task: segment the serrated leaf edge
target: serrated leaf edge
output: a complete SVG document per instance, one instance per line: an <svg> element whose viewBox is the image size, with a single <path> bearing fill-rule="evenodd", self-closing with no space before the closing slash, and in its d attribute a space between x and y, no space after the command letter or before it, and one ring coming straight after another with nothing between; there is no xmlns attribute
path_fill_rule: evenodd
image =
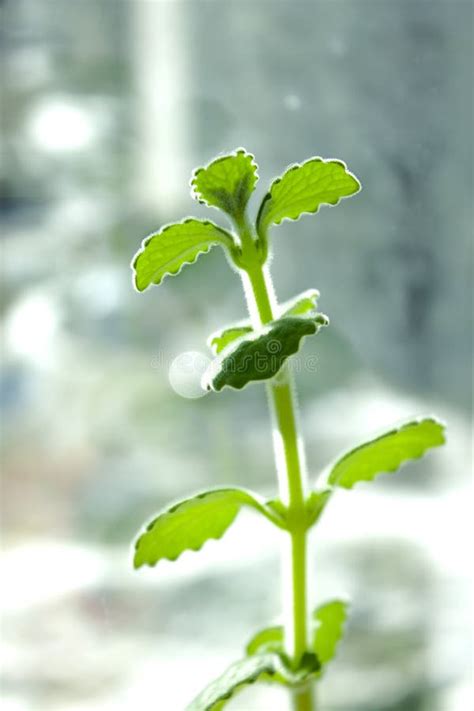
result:
<svg viewBox="0 0 474 711"><path fill-rule="evenodd" d="M277 377L288 360L299 351L305 338L317 334L321 328L329 325L329 318L323 314L317 314L324 317L325 321L323 322L301 316L295 316L281 317L286 318L299 319L303 321L309 322L313 321L315 329L311 333L303 334L299 339L297 349L285 357L278 372L270 378L257 380L250 380L240 387L226 384L219 390L215 390L212 386L212 382L207 382L207 370L204 374L201 380L201 386L206 390L214 392L219 392L225 388L239 392L251 385L270 381ZM277 319L258 331L253 331L240 337L231 343L222 351L218 355L212 362L210 368L217 358L222 361L241 345L244 340L255 340L263 335L267 335L271 331L271 326Z"/></svg>
<svg viewBox="0 0 474 711"><path fill-rule="evenodd" d="M258 171L259 167L255 160L255 156L242 146L229 153L222 153L208 162L205 166L201 166L193 170L192 176L189 184L191 193L191 197L201 204L205 205L210 208L216 209L222 212L222 210L216 206L209 204L205 199L200 197L195 185L197 176L203 171L207 170L214 164L222 161L228 158L236 157L240 154L251 158L250 165L255 168L254 174L256 179L254 184L256 185L260 177Z"/></svg>
<svg viewBox="0 0 474 711"><path fill-rule="evenodd" d="M336 641L334 654L331 659L325 662L321 662L321 670L334 659L337 654L338 648L344 637L347 625L351 604L350 598L341 596L342 597L335 598L319 604L311 613L311 617L312 627L311 631L312 637L312 647L317 656L315 648L315 640L316 634L322 623L317 618L317 612L322 608L330 604L337 603L341 603L344 607L344 618L340 626L340 634L337 641Z"/></svg>
<svg viewBox="0 0 474 711"><path fill-rule="evenodd" d="M198 546L191 546L187 547L175 556L164 555L154 562L145 561L139 564L135 562L136 555L139 549L138 546L140 541L146 534L148 530L141 535L137 540L135 546L133 564L134 569L137 570L145 566L153 568L157 566L161 561L166 560L173 562L177 561L184 553L191 552L200 552L209 541L222 539L225 534L236 518L239 511L238 509L235 515L229 523L229 525L224 529L220 535L213 536L209 536Z"/></svg>
<svg viewBox="0 0 474 711"><path fill-rule="evenodd" d="M305 166L306 165L313 162L321 162L326 164L335 163L342 165L346 174L353 178L357 185L357 189L349 195L339 197L333 202L325 202L318 205L315 210L302 211L297 218L284 217L277 221L270 223L267 229L272 225L280 225L283 221L295 222L299 221L303 215L317 214L320 208L326 206L331 207L335 207L343 200L357 194L362 191L362 186L359 180L352 172L348 170L347 164L342 159L330 158L325 159L319 156L314 156L301 163L291 164L280 176L273 180L268 191L262 201L257 214L256 225L257 232L260 236L260 221L265 203L272 197L272 188L279 183L287 174Z"/></svg>
<svg viewBox="0 0 474 711"><path fill-rule="evenodd" d="M195 706L199 696L186 707L186 711L211 711L217 704L230 699L237 694L240 689L245 686L251 685L257 682L261 676L266 675L273 676L278 673L279 659L278 655L268 654L264 655L254 655L261 656L263 660L269 660L262 663L262 667L251 674L243 681L237 684L226 692L222 692L211 704L199 707ZM226 669L221 676L216 678L209 686L215 683L239 662L235 662ZM201 693L206 692L206 687ZM267 662L267 668L264 667Z"/></svg>
<svg viewBox="0 0 474 711"><path fill-rule="evenodd" d="M184 267L188 265L194 264L201 255L206 254L215 246L220 244L231 252L236 246L235 242L231 234L219 225L210 220L191 217L186 217L180 221L168 223L161 227L159 230L148 235L142 240L140 247L134 255L130 263L130 267L133 273L132 281L134 290L139 293L142 293L151 286L160 286L167 277L179 275ZM150 281L148 285L140 290L137 285L137 275L136 264L139 258L145 251L147 246L152 239L159 236L172 227L179 225L184 225L190 222L198 222L204 225L211 225L223 234L224 239L209 243L207 247L203 247L196 255L193 259L181 263L177 270L168 272L163 275L159 282Z"/></svg>
<svg viewBox="0 0 474 711"><path fill-rule="evenodd" d="M334 488L342 488L348 490L353 489L355 485L366 482L370 483L379 477L396 472L405 466L408 462L421 459L430 453L430 450L437 446L442 446L446 441L445 433L446 427L446 423L432 414L427 416L419 416L404 422L390 430L381 433L361 444L346 450L340 455L336 457L332 461L323 471L320 478L328 486ZM376 473L372 479L368 480L362 480L355 482L350 486L342 486L336 483L331 483L329 480L333 469L350 455L386 437L396 434L409 425L420 424L425 421L429 421L434 423L440 425L443 431L442 434L444 441L438 445L431 446L419 455L410 457L399 465Z"/></svg>
<svg viewBox="0 0 474 711"><path fill-rule="evenodd" d="M161 560L167 560L174 562L179 559L182 554L186 552L199 552L209 540L220 540L225 534L234 521L243 506L247 506L257 511L279 528L285 529L285 523L283 518L272 508L267 506L266 500L257 494L241 487L227 487L223 488L209 489L180 500L158 512L153 518L145 527L143 531L136 540L133 547L133 568L138 569L144 566L155 567ZM220 535L213 536L209 536L198 546L190 546L181 551L177 556L162 556L153 563L145 561L136 566L135 559L137 554L142 540L146 535L152 531L154 526L158 519L165 515L172 515L184 505L196 499L204 499L208 496L216 493L235 492L237 491L244 494L254 502L253 504L249 501L242 501L233 517L227 526Z"/></svg>

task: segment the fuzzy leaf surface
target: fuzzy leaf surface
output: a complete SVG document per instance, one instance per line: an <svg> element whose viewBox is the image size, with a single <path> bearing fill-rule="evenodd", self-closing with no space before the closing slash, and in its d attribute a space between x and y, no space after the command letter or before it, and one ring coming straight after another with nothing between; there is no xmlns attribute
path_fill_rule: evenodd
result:
<svg viewBox="0 0 474 711"><path fill-rule="evenodd" d="M250 382L272 379L279 371L287 359L299 350L302 339L306 336L314 334L323 326L327 324L327 317L322 316L312 319L296 317L286 317L274 321L259 333L252 333L245 337L240 338L236 343L234 349L230 346L218 357L211 364L203 379L203 387L219 391L226 386L240 390Z"/></svg>
<svg viewBox="0 0 474 711"><path fill-rule="evenodd" d="M315 289L310 289L295 297L286 302L279 307L280 316L303 316L315 312L317 301L320 295L319 291Z"/></svg>
<svg viewBox="0 0 474 711"><path fill-rule="evenodd" d="M321 205L336 205L342 198L351 196L360 190L360 183L347 169L346 165L342 161L336 160L324 160L316 156L303 163L292 166L279 178L273 182L260 207L257 219L257 230L260 237L264 239L268 228L273 224L280 224L284 219L293 220L298 220L300 216L306 213L316 213Z"/></svg>
<svg viewBox="0 0 474 711"><path fill-rule="evenodd" d="M349 489L359 482L364 481L372 481L378 474L397 471L404 462L422 457L431 448L440 446L445 443L444 424L432 417L428 417L409 422L351 450L340 458L331 468L328 478L329 484Z"/></svg>
<svg viewBox="0 0 474 711"><path fill-rule="evenodd" d="M252 328L250 324L240 326L236 325L227 327L212 335L209 340L209 344L212 350L216 355L222 352L228 345L245 335L252 332Z"/></svg>
<svg viewBox="0 0 474 711"><path fill-rule="evenodd" d="M138 539L135 546L134 567L138 568L144 565L153 566L162 559L175 560L186 550L198 551L208 539L219 539L233 522L242 506L252 507L278 525L278 514L267 506L260 497L244 489L230 488L206 491L191 498L186 499L163 511L148 525L145 531Z"/></svg>
<svg viewBox="0 0 474 711"><path fill-rule="evenodd" d="M279 317L288 316L302 316L317 317L315 310L319 296L319 291L315 289L309 289L279 306L278 311ZM208 340L208 344L211 349L216 355L220 353L231 343L244 335L253 331L249 318L239 322L223 327L211 335Z"/></svg>
<svg viewBox="0 0 474 711"><path fill-rule="evenodd" d="M237 220L241 219L245 211L246 206L258 180L257 167L253 156L243 149L239 149L234 153L217 158L206 167L195 171L191 184L194 196L199 202L221 209L231 217Z"/></svg>
<svg viewBox="0 0 474 711"><path fill-rule="evenodd" d="M245 686L271 677L277 673L279 662L277 655L267 654L248 657L231 665L223 675L213 682L187 707L186 711L216 711L223 708L223 703L232 697Z"/></svg>
<svg viewBox="0 0 474 711"><path fill-rule="evenodd" d="M321 664L326 664L335 656L337 645L343 635L345 622L347 617L347 602L339 600L334 600L320 606L313 612L313 619L316 625L313 638L313 649Z"/></svg>
<svg viewBox="0 0 474 711"><path fill-rule="evenodd" d="M230 234L210 221L204 221L193 218L189 218L181 222L168 225L164 227L158 232L151 235L144 240L140 249L135 256L132 262L132 268L134 272L134 283L138 291L143 291L152 284L159 285L165 276L178 274L184 265L194 263L200 254L207 252L214 246L219 244L231 250L235 244Z"/></svg>

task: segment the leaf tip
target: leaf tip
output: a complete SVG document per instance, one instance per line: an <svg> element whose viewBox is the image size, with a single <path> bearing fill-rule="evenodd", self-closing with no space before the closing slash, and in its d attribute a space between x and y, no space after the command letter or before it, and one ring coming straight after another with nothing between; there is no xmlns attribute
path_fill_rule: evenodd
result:
<svg viewBox="0 0 474 711"><path fill-rule="evenodd" d="M138 293L143 293L146 289L148 285L144 285L140 283L138 276L138 275L135 271L135 273L132 278L132 282L134 290Z"/></svg>
<svg viewBox="0 0 474 711"><path fill-rule="evenodd" d="M136 543L135 545L135 549L133 557L133 566L134 570L137 570L143 566L145 562L142 558L141 553L138 547L139 542L140 538Z"/></svg>
<svg viewBox="0 0 474 711"><path fill-rule="evenodd" d="M330 320L328 316L326 314L322 313L318 313L315 317L314 319L316 324L321 327L326 327L330 325Z"/></svg>

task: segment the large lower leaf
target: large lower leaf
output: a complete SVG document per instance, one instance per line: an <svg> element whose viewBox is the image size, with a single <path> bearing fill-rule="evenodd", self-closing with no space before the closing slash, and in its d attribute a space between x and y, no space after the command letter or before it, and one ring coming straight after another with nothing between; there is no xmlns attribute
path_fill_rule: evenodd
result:
<svg viewBox="0 0 474 711"><path fill-rule="evenodd" d="M144 240L140 249L135 256L132 262L132 267L134 271L134 282L138 291L143 291L152 284L159 285L165 276L178 274L184 265L193 263L201 253L209 251L211 247L219 244L231 251L234 247L234 243L230 234L210 221L205 221L189 218L181 222L168 225L164 227L158 232L151 235Z"/></svg>
<svg viewBox="0 0 474 711"><path fill-rule="evenodd" d="M314 334L323 326L328 324L328 318L319 313L315 318L285 317L271 323L259 333L251 333L238 339L235 343L223 351L221 355L212 362L203 378L203 387L219 391L226 386L237 389L241 389L250 382L272 379L279 371L287 359L299 350L302 339L306 336Z"/></svg>
<svg viewBox="0 0 474 711"><path fill-rule="evenodd" d="M329 484L350 489L355 484L362 481L371 481L380 473L396 471L404 462L422 457L430 448L441 446L445 443L444 424L432 417L428 417L409 422L353 449L344 455L331 467L328 477Z"/></svg>
<svg viewBox="0 0 474 711"><path fill-rule="evenodd" d="M194 195L199 202L219 208L236 220L242 219L246 206L258 180L257 167L253 156L243 149L239 149L234 153L217 158L206 167L196 170L191 183Z"/></svg>
<svg viewBox="0 0 474 711"><path fill-rule="evenodd" d="M347 615L347 609L348 605L346 601L339 600L335 600L326 603L318 607L313 614L313 619L315 626L313 637L313 649L321 664L326 664L333 658L336 652L337 645L343 635L344 627Z"/></svg>
<svg viewBox="0 0 474 711"><path fill-rule="evenodd" d="M260 207L257 219L257 229L260 239L265 241L268 228L273 224L280 224L284 219L297 220L303 213L316 213L322 204L335 205L343 198L354 194L360 190L360 183L347 169L346 165L342 161L336 160L326 160L316 157L303 163L292 166L279 178L275 180L264 198Z"/></svg>
<svg viewBox="0 0 474 711"><path fill-rule="evenodd" d="M267 654L249 657L233 664L223 675L213 682L187 707L187 711L216 711L223 708L223 702L229 699L245 686L261 680L265 680L276 674L280 665L280 660L276 655Z"/></svg>
<svg viewBox="0 0 474 711"><path fill-rule="evenodd" d="M186 550L199 550L207 540L220 538L232 523L242 506L248 506L257 510L278 526L284 525L276 510L267 504L259 496L243 489L230 488L207 491L182 501L160 513L147 527L145 531L137 540L134 561L135 569L145 565L153 566L161 559L175 560Z"/></svg>

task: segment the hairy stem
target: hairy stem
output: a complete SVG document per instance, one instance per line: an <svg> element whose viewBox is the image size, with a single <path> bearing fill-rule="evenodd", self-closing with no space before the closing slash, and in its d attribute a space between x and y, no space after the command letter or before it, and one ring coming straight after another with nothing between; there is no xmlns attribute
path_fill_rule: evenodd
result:
<svg viewBox="0 0 474 711"><path fill-rule="evenodd" d="M308 647L307 573L305 511L305 473L302 446L298 433L295 401L294 386L288 369L284 369L267 389L273 415L275 455L279 479L280 497L288 509L290 544L290 572L288 578L291 582L291 589L287 591L289 607L285 622L285 647L296 668ZM250 314L255 325L263 325L274 319L274 311L276 302L268 273L259 263L255 263L247 269L248 283L244 283ZM293 703L295 711L314 711L311 684L309 684L303 688L295 690L293 694Z"/></svg>

